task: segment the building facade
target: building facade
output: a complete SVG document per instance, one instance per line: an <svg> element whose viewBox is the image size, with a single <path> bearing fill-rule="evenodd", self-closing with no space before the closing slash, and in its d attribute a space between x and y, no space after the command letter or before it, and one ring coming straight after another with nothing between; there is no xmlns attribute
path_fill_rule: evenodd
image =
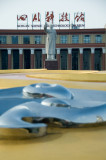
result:
<svg viewBox="0 0 106 160"><path fill-rule="evenodd" d="M98 29L62 29L56 30L57 34L56 47L56 56L58 63L58 69L63 70L106 70L106 30L105 28L102 28ZM45 48L45 41L46 35L44 31L45 30L0 30L0 69L32 69L45 68L45 61L46 57Z"/></svg>

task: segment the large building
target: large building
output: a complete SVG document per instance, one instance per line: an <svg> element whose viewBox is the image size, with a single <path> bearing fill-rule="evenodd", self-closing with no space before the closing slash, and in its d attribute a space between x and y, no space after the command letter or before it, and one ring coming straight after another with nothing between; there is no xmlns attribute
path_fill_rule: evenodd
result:
<svg viewBox="0 0 106 160"><path fill-rule="evenodd" d="M58 69L65 70L106 70L106 30L105 28L102 28L98 29L60 29L56 30L57 34L56 47L56 56L58 63ZM32 69L45 68L45 61L46 57L45 48L45 39L46 35L44 31L45 30L0 30L0 69Z"/></svg>

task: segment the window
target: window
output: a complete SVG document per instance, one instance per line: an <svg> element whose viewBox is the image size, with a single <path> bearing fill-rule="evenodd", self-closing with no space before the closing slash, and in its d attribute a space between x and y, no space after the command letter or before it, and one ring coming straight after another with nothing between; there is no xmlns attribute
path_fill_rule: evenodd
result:
<svg viewBox="0 0 106 160"><path fill-rule="evenodd" d="M6 44L6 36L0 36L0 44Z"/></svg>
<svg viewBox="0 0 106 160"><path fill-rule="evenodd" d="M41 36L35 36L35 44L41 44Z"/></svg>
<svg viewBox="0 0 106 160"><path fill-rule="evenodd" d="M28 36L24 36L23 39L23 43L26 44L30 44L30 37Z"/></svg>
<svg viewBox="0 0 106 160"><path fill-rule="evenodd" d="M79 43L79 35L72 35L72 43Z"/></svg>
<svg viewBox="0 0 106 160"><path fill-rule="evenodd" d="M12 36L12 44L18 44L18 36Z"/></svg>
<svg viewBox="0 0 106 160"><path fill-rule="evenodd" d="M61 39L60 40L62 44L66 44L67 42L67 36L65 35L61 35Z"/></svg>
<svg viewBox="0 0 106 160"><path fill-rule="evenodd" d="M90 43L90 35L85 35L84 38L84 43Z"/></svg>
<svg viewBox="0 0 106 160"><path fill-rule="evenodd" d="M95 38L97 39L95 39L96 43L102 43L102 36L100 35L96 35L96 37Z"/></svg>

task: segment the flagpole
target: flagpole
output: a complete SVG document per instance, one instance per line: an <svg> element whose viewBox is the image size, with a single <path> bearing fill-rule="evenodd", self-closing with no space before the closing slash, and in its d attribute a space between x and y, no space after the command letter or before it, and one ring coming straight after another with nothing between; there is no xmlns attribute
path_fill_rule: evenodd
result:
<svg viewBox="0 0 106 160"><path fill-rule="evenodd" d="M27 31L28 29L28 15L27 17Z"/></svg>
<svg viewBox="0 0 106 160"><path fill-rule="evenodd" d="M60 28L60 13L59 15L59 30Z"/></svg>
<svg viewBox="0 0 106 160"><path fill-rule="evenodd" d="M70 12L69 14L69 30L70 28Z"/></svg>
<svg viewBox="0 0 106 160"><path fill-rule="evenodd" d="M33 29L33 13L32 15L32 31Z"/></svg>
<svg viewBox="0 0 106 160"><path fill-rule="evenodd" d="M18 29L18 14L17 16L17 31Z"/></svg>
<svg viewBox="0 0 106 160"><path fill-rule="evenodd" d="M74 27L75 27L75 12L74 14ZM74 28L74 29L75 29L75 28Z"/></svg>
<svg viewBox="0 0 106 160"><path fill-rule="evenodd" d="M85 11L84 13L84 30L85 28Z"/></svg>
<svg viewBox="0 0 106 160"><path fill-rule="evenodd" d="M40 15L40 31L41 29L41 13Z"/></svg>

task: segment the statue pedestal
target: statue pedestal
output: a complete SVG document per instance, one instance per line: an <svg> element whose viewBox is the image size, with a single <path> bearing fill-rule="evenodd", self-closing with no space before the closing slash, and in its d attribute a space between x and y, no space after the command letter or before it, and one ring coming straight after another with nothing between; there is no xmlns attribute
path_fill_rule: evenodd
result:
<svg viewBox="0 0 106 160"><path fill-rule="evenodd" d="M55 59L51 59L53 60L46 59L45 62L45 68L49 70L58 70L58 61Z"/></svg>

